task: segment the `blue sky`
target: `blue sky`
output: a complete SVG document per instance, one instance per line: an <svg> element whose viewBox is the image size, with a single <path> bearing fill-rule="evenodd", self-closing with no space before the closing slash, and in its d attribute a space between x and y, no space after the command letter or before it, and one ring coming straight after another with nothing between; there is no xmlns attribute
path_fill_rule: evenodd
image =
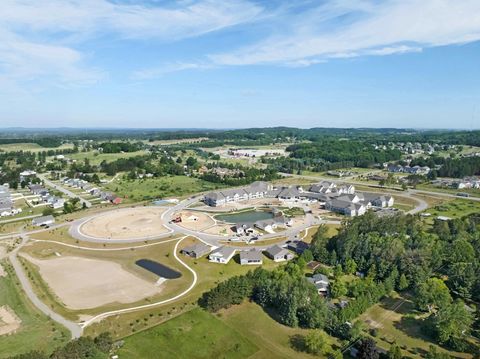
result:
<svg viewBox="0 0 480 359"><path fill-rule="evenodd" d="M300 127L361 127L480 128L480 0L299 0L293 1L213 0L149 1L119 0L2 0L0 7L0 127L18 126L31 127L193 127L230 128L286 125Z"/></svg>

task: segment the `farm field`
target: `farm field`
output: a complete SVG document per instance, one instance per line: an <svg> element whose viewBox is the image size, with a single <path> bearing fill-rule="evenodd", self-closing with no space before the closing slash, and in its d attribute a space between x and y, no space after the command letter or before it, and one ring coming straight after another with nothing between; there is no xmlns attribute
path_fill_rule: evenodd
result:
<svg viewBox="0 0 480 359"><path fill-rule="evenodd" d="M41 313L37 311L21 292L20 288L16 282L16 277L6 261L1 261L0 263L7 273L6 277L0 276L0 306L8 306L21 321L20 326L16 331L14 335L0 335L0 346L2 349L0 353L0 358L3 358L30 350L36 349L38 350L49 351L56 347L61 345L70 339L70 336L65 329L54 322Z"/></svg>
<svg viewBox="0 0 480 359"><path fill-rule="evenodd" d="M84 161L85 159L89 160L91 165L99 165L102 161L111 162L121 158L128 158L147 154L145 151L141 151L121 153L99 153L95 151L90 151L88 152L80 152L75 154L71 154L67 155L68 158L73 159L79 161Z"/></svg>
<svg viewBox="0 0 480 359"><path fill-rule="evenodd" d="M0 144L0 150L6 152L10 151L14 152L16 151L35 152L39 152L51 150L73 149L73 144L63 144L58 147L43 147L35 143L15 143L11 144Z"/></svg>
<svg viewBox="0 0 480 359"><path fill-rule="evenodd" d="M258 347L246 337L211 314L200 309L196 308L163 324L126 338L124 346L118 351L119 358L161 358L196 358L200 359L221 358L241 359L249 357L258 351Z"/></svg>
<svg viewBox="0 0 480 359"><path fill-rule="evenodd" d="M157 199L167 197L180 197L220 188L220 186L215 184L190 177L184 176L170 176L164 177L138 180L118 180L105 186L105 189L116 193L118 196L125 197L126 201L133 202L145 200Z"/></svg>

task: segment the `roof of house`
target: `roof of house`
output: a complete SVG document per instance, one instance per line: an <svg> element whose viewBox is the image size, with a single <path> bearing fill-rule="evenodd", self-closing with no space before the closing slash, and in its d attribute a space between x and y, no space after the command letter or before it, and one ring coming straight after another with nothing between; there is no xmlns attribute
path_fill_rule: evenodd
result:
<svg viewBox="0 0 480 359"><path fill-rule="evenodd" d="M247 251L241 251L240 254L240 260L258 261L262 261L262 253L258 250L254 248L251 249Z"/></svg>
<svg viewBox="0 0 480 359"><path fill-rule="evenodd" d="M210 255L213 256L211 255L219 256L227 258L231 256L236 250L234 248L230 247L222 246L212 251Z"/></svg>
<svg viewBox="0 0 480 359"><path fill-rule="evenodd" d="M267 253L274 257L282 253L283 252L288 252L287 250L277 245L273 245L265 250Z"/></svg>
<svg viewBox="0 0 480 359"><path fill-rule="evenodd" d="M55 220L53 216L51 215L47 215L49 216L43 216L35 218L32 221L33 224L41 224L47 222L54 222Z"/></svg>
<svg viewBox="0 0 480 359"><path fill-rule="evenodd" d="M208 253L210 250L210 246L207 245L203 243L198 243L187 247L182 250L184 252L193 252L199 254Z"/></svg>

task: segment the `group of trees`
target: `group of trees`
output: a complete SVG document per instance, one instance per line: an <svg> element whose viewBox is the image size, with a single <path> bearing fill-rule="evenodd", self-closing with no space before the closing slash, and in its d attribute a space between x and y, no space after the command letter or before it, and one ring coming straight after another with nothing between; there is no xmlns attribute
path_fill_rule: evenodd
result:
<svg viewBox="0 0 480 359"><path fill-rule="evenodd" d="M411 166L417 165L422 166L427 166L431 168L436 168L437 165L439 168L433 171L435 176L456 178L462 178L468 176L473 176L480 175L480 157L464 157L452 158L436 156L431 156L427 158L420 157L411 161Z"/></svg>
<svg viewBox="0 0 480 359"><path fill-rule="evenodd" d="M462 300L480 300L480 235L480 216L476 215L447 222L436 220L431 229L426 229L418 216L400 215L384 218L368 213L364 216L355 218L344 225L336 236L328 239L325 229L321 227L312 240L311 251L315 259L341 268L346 272L358 271L366 276L365 280L352 282L347 288L347 295L353 299L348 306L338 312L339 323L356 317L374 303L394 289L400 291L409 289L414 292L415 304L419 310L431 313L424 327L426 331L436 338L439 343L447 345L459 350L465 349L466 341L474 320L472 312ZM458 297L455 301L451 297Z"/></svg>
<svg viewBox="0 0 480 359"><path fill-rule="evenodd" d="M133 142L123 141L121 142L105 142L100 144L98 148L101 148L103 153L112 153L131 152L135 152L140 150L146 146L141 142Z"/></svg>
<svg viewBox="0 0 480 359"><path fill-rule="evenodd" d="M80 337L69 342L65 345L56 349L49 355L41 351L34 350L29 352L11 357L8 359L85 359L89 358L104 359L109 358L109 353L113 346L113 341L110 334L105 332L94 338L88 337Z"/></svg>
<svg viewBox="0 0 480 359"><path fill-rule="evenodd" d="M213 163L209 163L205 166L210 170L216 167L222 168L226 168L232 171L233 174L229 175L221 176L215 173L207 172L199 176L200 179L214 183L221 183L233 186L245 185L257 181L271 181L280 177L274 169L260 169L253 167L247 167L236 164L229 164L218 162Z"/></svg>

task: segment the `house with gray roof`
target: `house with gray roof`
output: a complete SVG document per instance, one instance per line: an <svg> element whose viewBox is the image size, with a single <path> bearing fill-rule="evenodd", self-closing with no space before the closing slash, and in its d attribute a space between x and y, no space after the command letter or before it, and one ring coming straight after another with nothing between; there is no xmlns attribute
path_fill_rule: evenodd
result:
<svg viewBox="0 0 480 359"><path fill-rule="evenodd" d="M197 259L207 254L211 251L211 247L203 243L200 243L189 246L179 251L183 254L191 257Z"/></svg>
<svg viewBox="0 0 480 359"><path fill-rule="evenodd" d="M307 280L315 286L317 290L318 294L325 295L328 293L329 285L329 280L327 276L323 274L317 273L319 274L315 274L311 277L307 277Z"/></svg>
<svg viewBox="0 0 480 359"><path fill-rule="evenodd" d="M253 199L261 198L265 197L268 191L271 190L271 185L266 182L260 181L256 181L250 185L245 187L233 189L228 189L207 193L204 197L204 201L207 205L215 207L218 206L222 206L228 203L234 203L248 200Z"/></svg>
<svg viewBox="0 0 480 359"><path fill-rule="evenodd" d="M234 256L236 251L235 249L230 247L223 246L216 249L209 254L209 261L215 263L227 264L233 257Z"/></svg>
<svg viewBox="0 0 480 359"><path fill-rule="evenodd" d="M262 255L261 251L258 250L254 248L252 248L252 249L240 252L240 264L243 265L261 265L263 262Z"/></svg>
<svg viewBox="0 0 480 359"><path fill-rule="evenodd" d="M333 199L326 202L325 205L325 209L342 214L348 216L357 216L365 214L367 208L364 204L360 203L354 203L347 200Z"/></svg>
<svg viewBox="0 0 480 359"><path fill-rule="evenodd" d="M273 260L274 262L278 262L287 261L293 259L294 257L293 253L292 253L288 250L277 245L273 245L265 250L265 252L266 256Z"/></svg>
<svg viewBox="0 0 480 359"><path fill-rule="evenodd" d="M48 226L56 222L53 216L51 215L47 215L49 216L43 216L35 218L32 221L32 225L37 226Z"/></svg>

